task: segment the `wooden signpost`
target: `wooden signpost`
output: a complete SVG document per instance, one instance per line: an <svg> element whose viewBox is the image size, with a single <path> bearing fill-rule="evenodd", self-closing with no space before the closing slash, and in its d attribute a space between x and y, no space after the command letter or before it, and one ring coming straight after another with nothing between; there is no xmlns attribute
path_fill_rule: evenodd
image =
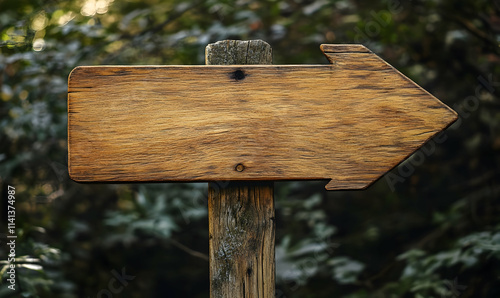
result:
<svg viewBox="0 0 500 298"><path fill-rule="evenodd" d="M327 65L271 65L271 50L269 45L261 41L224 41L207 46L206 66L99 66L75 68L69 77L68 98L68 126L69 172L72 179L81 182L237 181L222 189L209 183L210 265L212 297L274 297L274 225L273 180L327 180L327 190L360 189L368 186L457 119L457 114L362 45L322 45L321 49L331 64Z"/></svg>

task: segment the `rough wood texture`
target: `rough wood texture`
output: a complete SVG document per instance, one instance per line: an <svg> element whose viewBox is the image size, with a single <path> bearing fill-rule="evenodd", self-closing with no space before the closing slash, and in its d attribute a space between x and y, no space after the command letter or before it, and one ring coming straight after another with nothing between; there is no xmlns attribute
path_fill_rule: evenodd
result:
<svg viewBox="0 0 500 298"><path fill-rule="evenodd" d="M272 58L272 50L269 44L263 41L259 40L242 41L236 40L225 40L210 44L206 47L205 56L206 65L230 65L261 64L271 64Z"/></svg>
<svg viewBox="0 0 500 298"><path fill-rule="evenodd" d="M363 46L355 45L322 45L323 50L332 65L242 66L144 66L78 67L72 73L69 80L69 172L74 180L83 182L100 181L179 181L331 179L326 189L360 189L366 187L407 157L432 137L456 120L457 114Z"/></svg>
<svg viewBox="0 0 500 298"><path fill-rule="evenodd" d="M216 184L210 183L209 188L209 237L210 247L209 251L210 267L210 286L212 298L231 298L243 297L252 298L256 297L267 298L275 297L275 234L273 188L273 182L232 182L230 186L225 188L218 188Z"/></svg>
<svg viewBox="0 0 500 298"><path fill-rule="evenodd" d="M221 189L214 183L209 183L208 201L209 229L210 286L212 298L253 297L269 298L274 297L275 289L275 235L274 212L273 182L233 182ZM272 64L271 46L262 41L223 41L206 46L206 64L227 64L226 54L232 51L230 62L240 64ZM245 170L244 165L235 165L235 170L240 172ZM231 104L238 105L240 101L236 100Z"/></svg>

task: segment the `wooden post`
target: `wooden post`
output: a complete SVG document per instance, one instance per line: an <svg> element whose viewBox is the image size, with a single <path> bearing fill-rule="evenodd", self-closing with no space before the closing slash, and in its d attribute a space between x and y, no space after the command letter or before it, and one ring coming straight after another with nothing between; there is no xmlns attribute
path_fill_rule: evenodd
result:
<svg viewBox="0 0 500 298"><path fill-rule="evenodd" d="M222 188L216 183L209 183L208 202L209 228L210 291L212 298L260 297L269 298L275 296L275 236L273 182L233 182ZM246 41L227 40L211 44L206 47L206 65L272 64L272 51L270 45L260 40ZM246 170L243 164L236 164L234 170L240 172Z"/></svg>

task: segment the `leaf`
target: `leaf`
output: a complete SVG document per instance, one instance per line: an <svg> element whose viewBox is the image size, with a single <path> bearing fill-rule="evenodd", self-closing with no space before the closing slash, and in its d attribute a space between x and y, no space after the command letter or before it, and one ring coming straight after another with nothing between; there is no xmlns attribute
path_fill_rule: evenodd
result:
<svg viewBox="0 0 500 298"><path fill-rule="evenodd" d="M357 276L364 270L365 266L363 263L353 260L348 257L336 257L328 261L328 264L333 267L332 271L333 277L338 283L343 284L351 284L357 282Z"/></svg>

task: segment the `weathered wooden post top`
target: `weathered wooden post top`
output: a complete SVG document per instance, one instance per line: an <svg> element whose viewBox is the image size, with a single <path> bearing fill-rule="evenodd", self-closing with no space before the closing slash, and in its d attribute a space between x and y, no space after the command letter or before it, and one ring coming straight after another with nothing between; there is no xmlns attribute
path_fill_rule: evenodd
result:
<svg viewBox="0 0 500 298"><path fill-rule="evenodd" d="M320 45L330 64L324 65L271 65L271 47L263 41L223 41L207 46L206 66L84 66L75 68L69 77L68 98L68 130L69 172L72 179L81 182L150 182L239 181L221 189L209 183L210 267L211 297L274 297L274 225L273 180L327 180L327 190L360 189L368 186L457 119L456 113L362 45Z"/></svg>

